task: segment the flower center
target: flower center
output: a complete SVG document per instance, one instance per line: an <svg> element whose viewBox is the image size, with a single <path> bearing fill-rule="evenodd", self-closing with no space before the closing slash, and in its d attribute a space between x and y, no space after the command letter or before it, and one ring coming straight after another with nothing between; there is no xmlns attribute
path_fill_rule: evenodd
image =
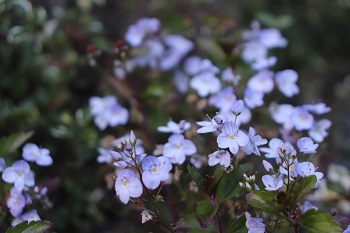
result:
<svg viewBox="0 0 350 233"><path fill-rule="evenodd" d="M178 144L174 147L178 150L180 150L182 146L179 144Z"/></svg>
<svg viewBox="0 0 350 233"><path fill-rule="evenodd" d="M154 166L151 167L151 171L155 173L156 172L158 171L158 167L154 165Z"/></svg>
<svg viewBox="0 0 350 233"><path fill-rule="evenodd" d="M235 138L236 138L234 134L230 134L229 137L230 140L235 140Z"/></svg>
<svg viewBox="0 0 350 233"><path fill-rule="evenodd" d="M127 182L126 178L124 178L122 184L124 186L128 185L127 184Z"/></svg>

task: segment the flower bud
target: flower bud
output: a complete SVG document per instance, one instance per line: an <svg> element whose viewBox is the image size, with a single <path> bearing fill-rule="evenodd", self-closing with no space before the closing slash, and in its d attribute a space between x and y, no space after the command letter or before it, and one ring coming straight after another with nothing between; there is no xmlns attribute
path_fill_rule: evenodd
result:
<svg viewBox="0 0 350 233"><path fill-rule="evenodd" d="M241 100L235 100L233 103L232 107L232 111L236 116L240 115L240 114L242 111L244 106L244 102Z"/></svg>
<svg viewBox="0 0 350 233"><path fill-rule="evenodd" d="M280 166L282 165L282 161L281 158L276 158L276 163L279 167Z"/></svg>
<svg viewBox="0 0 350 233"><path fill-rule="evenodd" d="M130 144L134 145L135 147L137 140L137 139L132 129L130 133L129 140Z"/></svg>
<svg viewBox="0 0 350 233"><path fill-rule="evenodd" d="M252 189L251 185L247 182L246 181L245 186L248 192L249 190L249 192L253 190Z"/></svg>
<svg viewBox="0 0 350 233"><path fill-rule="evenodd" d="M269 172L273 172L273 168L271 164L272 163L270 163L265 160L263 160L263 165L266 171Z"/></svg>

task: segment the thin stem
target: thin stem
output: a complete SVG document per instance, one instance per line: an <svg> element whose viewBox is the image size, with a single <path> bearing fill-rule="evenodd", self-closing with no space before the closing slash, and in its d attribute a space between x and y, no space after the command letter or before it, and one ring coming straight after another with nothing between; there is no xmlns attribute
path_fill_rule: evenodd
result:
<svg viewBox="0 0 350 233"><path fill-rule="evenodd" d="M289 213L288 214L287 210L285 214L287 215L286 221L287 220L293 228L294 233L299 233L298 228L298 224L294 222Z"/></svg>
<svg viewBox="0 0 350 233"><path fill-rule="evenodd" d="M216 211L215 218L219 229L219 233L223 233L222 226L220 218L219 213L220 212ZM212 203L212 204L215 210L216 206L215 196L213 195L214 196L210 196Z"/></svg>
<svg viewBox="0 0 350 233"><path fill-rule="evenodd" d="M160 220L160 223L162 223L161 227L162 227L164 231L164 227L165 227L167 232L172 232L171 228L165 222L161 217L157 208L156 207L151 195L148 190L143 181L142 178L140 180L143 187L146 192L149 199L158 219ZM140 176L141 177L142 177L142 173L139 167L138 167L136 159L132 156L131 157L135 164L135 168L136 168ZM135 146L133 146L134 148L135 151Z"/></svg>
<svg viewBox="0 0 350 233"><path fill-rule="evenodd" d="M290 166L288 161L288 166L287 173L288 177L286 178L288 179L286 192L287 194L289 189L290 183Z"/></svg>

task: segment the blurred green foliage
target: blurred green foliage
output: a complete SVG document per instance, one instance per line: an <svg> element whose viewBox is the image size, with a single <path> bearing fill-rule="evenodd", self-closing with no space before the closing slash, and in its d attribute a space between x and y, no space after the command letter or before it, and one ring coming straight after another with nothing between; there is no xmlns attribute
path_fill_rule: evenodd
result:
<svg viewBox="0 0 350 233"><path fill-rule="evenodd" d="M1 137L33 131L30 141L50 149L55 164L48 168L35 168L37 183L47 186L54 208L40 211L40 215L53 223L53 232L136 232L141 217L134 217L132 209L122 207L113 190L106 188L105 175L113 171L107 166L102 166L96 162L96 148L102 144L98 139L108 134L119 137L138 124L143 125L136 133L143 136L147 149L153 149L155 142L148 134L155 133L160 144L167 140L155 132L156 126L165 124L170 116L177 120L193 116L195 109L188 111L191 102L185 106L178 104L181 97L168 96L169 88L166 76L155 73L136 72L128 84L134 86L133 90L127 89L124 94L116 88L120 83L112 78L112 58L114 42L122 38L128 26L143 17L159 17L166 31L185 35L197 42L196 52L213 60L218 66L235 65L238 57L231 56L231 50L237 47L242 29L248 28L253 19L259 20L264 27L278 27L290 43L286 49L274 51L279 60L276 69L292 68L298 71L300 79L301 95L291 100L302 104L318 100L324 101L334 109L331 118L333 124L327 148L322 156L325 168L329 160L350 161L345 155L350 152L349 94L350 56L348 24L350 20L350 0L259 0L243 1L215 0L165 1L160 0L124 1L100 0L54 1L0 0L0 127ZM116 94L131 110L131 124L101 133L94 125L87 107L89 97L96 95L102 96L107 93ZM105 51L97 58L98 66L89 66L86 49L91 43L98 50ZM143 100L151 100L152 106L135 106L129 99L130 91L138 104ZM21 157L20 150L5 159L8 166ZM155 81L152 85L145 89L141 78ZM180 210L173 215L169 214L168 219L179 217L185 210ZM151 226L145 224L141 232L146 232ZM246 68L240 67L238 72L244 74ZM179 203L168 203L173 208ZM190 212L194 206L186 206ZM166 194L173 192L170 187ZM195 198L187 197L189 202Z"/></svg>

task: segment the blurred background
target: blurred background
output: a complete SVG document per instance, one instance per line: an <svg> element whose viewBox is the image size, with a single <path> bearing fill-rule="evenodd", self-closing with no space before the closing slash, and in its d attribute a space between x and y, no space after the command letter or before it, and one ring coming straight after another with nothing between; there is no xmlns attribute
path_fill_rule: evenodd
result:
<svg viewBox="0 0 350 233"><path fill-rule="evenodd" d="M259 20L263 28L279 28L288 42L288 47L274 51L278 59L275 71L290 68L298 71L300 94L288 102L298 105L323 101L333 109L326 117L333 122L329 135L321 147L319 170L327 173L328 164L335 163L350 166L350 0L236 0L179 0L175 1L143 0L114 1L110 0L50 0L44 1L12 0L0 0L0 137L16 133L34 131L34 135L29 141L49 149L54 161L52 167L34 167L37 183L48 187L52 208L38 211L43 219L53 222L53 232L150 232L153 226L145 224L141 230L139 213L130 208L125 208L117 198L113 189L107 188L113 168L96 163L98 154L96 148L104 144L111 136L120 137L138 124L137 113L132 113L135 118L128 125L99 131L94 124L88 108L88 101L91 96L102 96L115 93L120 82L113 77L113 54L116 42L122 40L129 25L144 17L156 17L160 19L164 32L180 34L195 41L210 41L196 51L204 57L210 57L214 63L234 65L238 61L233 58L227 59L223 63L221 57L229 54L240 42L241 30L249 28L253 19ZM140 93L139 97L144 100L152 100L158 108L144 111L148 129L141 128L136 132L144 137L146 149L154 150L154 140L146 137L155 131L157 125L165 125L170 115L177 120L184 118L180 106L167 107L162 100L170 87L159 85L145 91L139 80L135 78L130 81ZM21 151L6 156L7 166L21 157ZM140 111L126 99L120 97L119 101L135 112ZM92 64L91 56L97 55L97 64ZM349 200L349 191L342 193L344 198ZM148 76L159 78L159 74L148 74ZM156 134L162 143L167 140ZM143 75L141 71L134 76L139 78Z"/></svg>

